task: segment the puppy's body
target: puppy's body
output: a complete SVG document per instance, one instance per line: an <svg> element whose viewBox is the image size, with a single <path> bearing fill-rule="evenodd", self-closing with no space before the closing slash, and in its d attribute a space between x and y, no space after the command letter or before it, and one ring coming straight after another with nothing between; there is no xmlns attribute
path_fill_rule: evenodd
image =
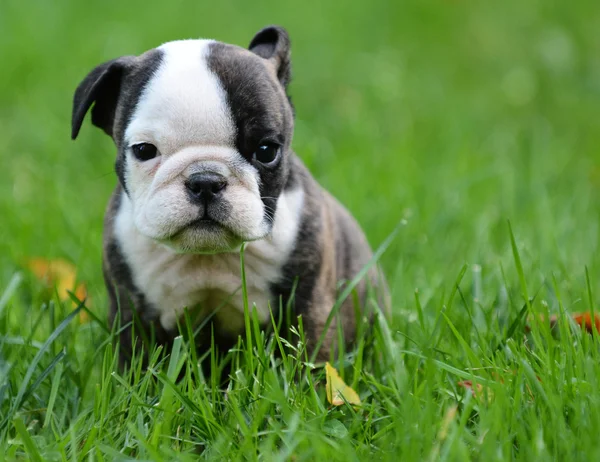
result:
<svg viewBox="0 0 600 462"><path fill-rule="evenodd" d="M104 274L110 297L112 319L120 312L122 324L138 317L146 330L155 332L158 342L168 343L186 307L201 321L215 313L197 339L199 349L209 348L213 331L219 347L226 350L243 330L244 321L239 248L246 241L245 265L248 302L257 308L259 320L265 325L270 322L270 310L286 304L296 283L293 300L294 313L302 316L310 347L318 338L337 296L339 283L352 279L371 257L371 251L360 228L344 208L318 186L292 150L293 112L285 91L289 76L289 41L283 29L267 28L254 37L249 50L212 41L198 40L170 42L139 57L123 57L95 68L76 90L72 137L76 137L86 112L93 103L92 121L112 136L119 151L116 168L120 182L110 202L105 221ZM356 313L349 299L339 311L347 340L353 339ZM334 338L328 335L319 356L327 358ZM131 329L123 331L122 348L131 346ZM378 283L375 269L370 273L371 282ZM364 282L358 290L364 299Z"/></svg>

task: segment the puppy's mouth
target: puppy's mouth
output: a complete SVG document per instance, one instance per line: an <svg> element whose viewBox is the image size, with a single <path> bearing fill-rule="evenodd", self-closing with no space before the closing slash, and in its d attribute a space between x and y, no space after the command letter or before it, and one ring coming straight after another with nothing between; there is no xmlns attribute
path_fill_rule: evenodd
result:
<svg viewBox="0 0 600 462"><path fill-rule="evenodd" d="M205 216L206 217L199 218L193 221L187 225L182 228L179 232L181 232L187 229L195 229L205 231L213 231L225 228L222 224L212 218Z"/></svg>
<svg viewBox="0 0 600 462"><path fill-rule="evenodd" d="M180 236L187 231L214 232L222 231L223 232L230 232L230 230L220 222L209 216L205 214L201 217L193 220L186 224L182 226L174 233L169 237L169 240L173 240Z"/></svg>
<svg viewBox="0 0 600 462"><path fill-rule="evenodd" d="M180 227L168 237L159 241L180 253L205 253L209 254L227 252L238 247L243 241L229 227L218 221L212 218L205 217L195 219Z"/></svg>

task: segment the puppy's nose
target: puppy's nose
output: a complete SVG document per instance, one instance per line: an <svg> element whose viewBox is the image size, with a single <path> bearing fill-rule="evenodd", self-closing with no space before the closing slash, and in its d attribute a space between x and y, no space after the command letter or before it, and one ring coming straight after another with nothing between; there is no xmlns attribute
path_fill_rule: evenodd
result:
<svg viewBox="0 0 600 462"><path fill-rule="evenodd" d="M186 180L185 185L187 189L195 199L198 199L204 201L209 201L219 194L226 186L227 182L225 177L219 174L210 172L201 172L199 173L194 173Z"/></svg>

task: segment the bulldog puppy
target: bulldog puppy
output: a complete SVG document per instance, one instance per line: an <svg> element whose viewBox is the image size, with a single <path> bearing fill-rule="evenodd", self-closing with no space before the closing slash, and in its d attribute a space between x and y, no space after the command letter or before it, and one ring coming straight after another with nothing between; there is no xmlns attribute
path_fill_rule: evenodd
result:
<svg viewBox="0 0 600 462"><path fill-rule="evenodd" d="M75 91L72 121L72 138L76 139L87 111L91 108L92 123L111 136L117 148L116 171L119 180L108 207L105 219L103 270L110 301L110 320L120 319L121 325L130 325L121 332L122 361L130 357L132 344L140 344L140 336L167 344L178 334L177 324L187 308L201 326L196 341L200 351L207 351L213 340L222 353L227 351L244 331L244 301L241 288L240 247L245 243L245 269L249 307L255 305L260 322L266 327L271 324L270 309L278 316L289 301L295 318L301 314L309 351L313 350L343 283L352 280L373 255L362 231L345 208L317 184L291 147L295 114L285 90L290 80L290 43L287 32L279 27L268 27L257 33L247 49L211 40L172 41L138 56L124 56L97 66L84 79ZM337 339L336 326L341 321L346 341L354 339L357 318L352 296L347 298L327 333L317 359L327 359ZM357 287L361 308L364 303L367 284L365 280ZM366 279L375 285L379 284L378 270L374 266Z"/></svg>

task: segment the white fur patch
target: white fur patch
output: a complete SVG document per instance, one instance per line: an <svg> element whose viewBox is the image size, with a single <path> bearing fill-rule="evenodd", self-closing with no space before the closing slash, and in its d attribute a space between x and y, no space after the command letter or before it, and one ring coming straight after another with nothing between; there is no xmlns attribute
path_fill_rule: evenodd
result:
<svg viewBox="0 0 600 462"><path fill-rule="evenodd" d="M157 158L144 162L136 160L129 151L126 155L124 178L130 197L135 225L143 235L164 242L180 252L220 252L235 249L243 241L250 241L264 237L269 229L259 191L260 178L257 169L242 158L235 148L235 127L225 92L218 78L209 68L206 61L212 40L184 40L164 44L159 48L163 53L162 62L142 93L123 138L127 146L142 143L150 143L156 146L160 154ZM191 201L185 186L186 179L195 172L219 173L226 178L227 185L222 194L223 208L229 211L218 218L222 229L189 227L200 215L199 206Z"/></svg>
<svg viewBox="0 0 600 462"><path fill-rule="evenodd" d="M244 323L239 251L211 255L181 254L140 233L134 222L132 203L124 193L115 220L115 235L126 260L132 271L133 282L157 311L162 324L166 329L173 328L185 309L200 306L207 316L218 307L223 306L216 315L223 329L235 335L242 331ZM269 320L270 285L278 281L283 267L294 248L303 209L304 192L301 188L282 193L278 199L272 230L265 238L247 244L245 255L245 266L249 306L255 305L262 323Z"/></svg>
<svg viewBox="0 0 600 462"><path fill-rule="evenodd" d="M208 69L206 60L212 40L182 40L167 43L158 48L163 54L161 65L144 90L125 134L125 141L130 144L149 142L161 147L161 154L168 156L189 145L232 145L235 129L226 101L226 94L217 76Z"/></svg>

